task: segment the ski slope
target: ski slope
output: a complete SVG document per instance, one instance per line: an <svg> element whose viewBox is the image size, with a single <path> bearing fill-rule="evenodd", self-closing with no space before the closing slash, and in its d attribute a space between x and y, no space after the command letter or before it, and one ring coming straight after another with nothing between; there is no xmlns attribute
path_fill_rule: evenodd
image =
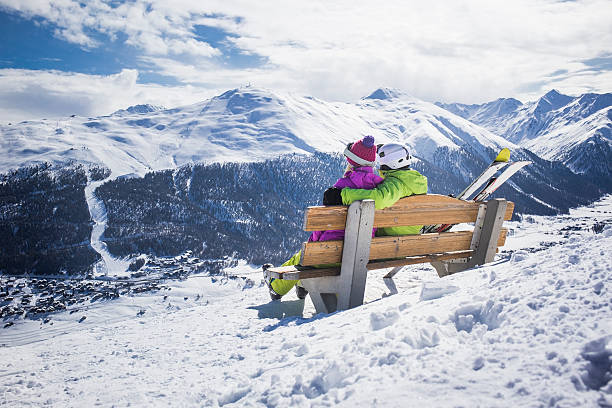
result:
<svg viewBox="0 0 612 408"><path fill-rule="evenodd" d="M96 181L89 180L84 190L85 197L93 224L90 242L93 249L100 254L101 258L99 262L94 266L95 275L107 275L122 276L128 269L129 265L129 261L125 261L112 256L109 251L107 245L102 239L108 220L106 208L103 201L96 196L95 191L106 180Z"/></svg>
<svg viewBox="0 0 612 408"><path fill-rule="evenodd" d="M50 322L19 320L11 327L0 329L0 400L3 406L293 406L481 406L485 407L536 406L589 407L612 405L612 300L611 295L612 195L592 205L571 211L569 215L553 217L529 216L521 222L507 222L510 231L506 245L495 263L441 279L428 266L408 267L397 276L398 295L386 296L381 271L368 278L365 306L347 311L313 317L312 305L289 294L280 302L270 302L258 269L244 264L227 271L233 278L197 276L171 284L171 290L126 297L52 315Z"/></svg>

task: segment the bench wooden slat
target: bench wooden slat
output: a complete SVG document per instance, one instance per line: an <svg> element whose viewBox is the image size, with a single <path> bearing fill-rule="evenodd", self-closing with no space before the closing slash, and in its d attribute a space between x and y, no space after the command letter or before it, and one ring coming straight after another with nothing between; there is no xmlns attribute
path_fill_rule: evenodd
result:
<svg viewBox="0 0 612 408"><path fill-rule="evenodd" d="M386 227L416 225L443 224L454 224L466 222L474 222L477 216L478 208L481 203L459 200L451 197L434 194L409 196L400 200L392 206L375 212L374 227ZM310 231L340 229L345 229L347 206L316 206L307 208L304 221L304 231ZM514 203L508 202L504 220L510 220L514 209Z"/></svg>
<svg viewBox="0 0 612 408"><path fill-rule="evenodd" d="M467 258L472 254L472 250L421 256L406 257L401 259L393 260L373 261L368 263L367 268L369 270L383 269L387 268L446 260ZM271 277L277 279L296 280L323 277L326 276L335 276L340 274L340 267L322 268L305 267L297 265L296 266L274 267L268 270Z"/></svg>
<svg viewBox="0 0 612 408"><path fill-rule="evenodd" d="M471 249L466 251L459 251L446 253L407 257L395 260L379 260L370 262L367 266L368 270L382 269L386 268L402 266L439 261L466 258L470 256L473 251Z"/></svg>
<svg viewBox="0 0 612 408"><path fill-rule="evenodd" d="M469 250L472 238L472 231L461 231L457 232L435 233L415 235L376 237L372 239L370 250L370 260L382 259L443 253ZM322 242L307 242L303 245L300 265L308 266L337 263L341 262L342 257L343 241L324 241ZM498 242L498 246L504 246L507 229L502 229Z"/></svg>

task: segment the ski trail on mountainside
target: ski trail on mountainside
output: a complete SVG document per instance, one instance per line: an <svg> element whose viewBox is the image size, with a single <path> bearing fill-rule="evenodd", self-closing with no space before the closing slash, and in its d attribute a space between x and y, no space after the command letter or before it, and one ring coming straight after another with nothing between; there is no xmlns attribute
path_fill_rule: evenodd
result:
<svg viewBox="0 0 612 408"><path fill-rule="evenodd" d="M110 274L117 275L124 274L127 270L129 262L113 257L108 250L106 243L102 241L102 237L106 228L107 222L107 212L103 201L98 198L95 194L95 189L108 180L92 181L88 179L88 183L85 189L85 196L91 217L94 223L92 230L90 241L92 248L99 253L102 258L94 267L94 271L96 275L106 275Z"/></svg>

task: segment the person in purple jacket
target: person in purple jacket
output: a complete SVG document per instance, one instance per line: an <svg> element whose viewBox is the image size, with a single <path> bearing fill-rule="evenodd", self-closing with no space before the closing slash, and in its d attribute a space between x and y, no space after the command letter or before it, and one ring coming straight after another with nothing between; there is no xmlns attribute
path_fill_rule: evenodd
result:
<svg viewBox="0 0 612 408"><path fill-rule="evenodd" d="M366 136L361 140L354 143L350 143L345 149L344 154L348 162L348 166L343 176L330 189L326 190L323 199L323 204L328 206L327 197L328 193L334 189L342 189L346 188L359 189L373 189L378 185L383 182L383 178L378 175L374 172L374 168L376 161L376 147L373 136ZM308 292L301 286L299 286L297 280L281 280L264 277L265 281L268 287L272 300L277 300L287 293L295 286L299 298L304 299ZM327 230L325 231L316 231L312 232L309 238L309 242L319 241L340 240L344 238L344 230ZM281 266L295 265L299 264L301 256L301 251L298 251L294 256ZM270 263L263 266L264 271L270 267Z"/></svg>

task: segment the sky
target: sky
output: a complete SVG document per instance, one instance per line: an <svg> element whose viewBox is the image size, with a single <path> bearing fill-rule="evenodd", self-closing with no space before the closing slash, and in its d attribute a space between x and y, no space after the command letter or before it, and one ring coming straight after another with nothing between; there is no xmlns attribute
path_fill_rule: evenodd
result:
<svg viewBox="0 0 612 408"><path fill-rule="evenodd" d="M539 0L489 1L485 0L429 1L389 0L382 2L345 0L269 1L205 0L142 1L0 0L0 121L5 122L71 115L97 116L143 102L172 108L205 100L224 91L248 85L318 97L330 101L355 102L380 87L396 88L426 101L481 103L505 96L532 101L552 89L572 95L588 92L612 92L612 0L561 1Z"/></svg>

